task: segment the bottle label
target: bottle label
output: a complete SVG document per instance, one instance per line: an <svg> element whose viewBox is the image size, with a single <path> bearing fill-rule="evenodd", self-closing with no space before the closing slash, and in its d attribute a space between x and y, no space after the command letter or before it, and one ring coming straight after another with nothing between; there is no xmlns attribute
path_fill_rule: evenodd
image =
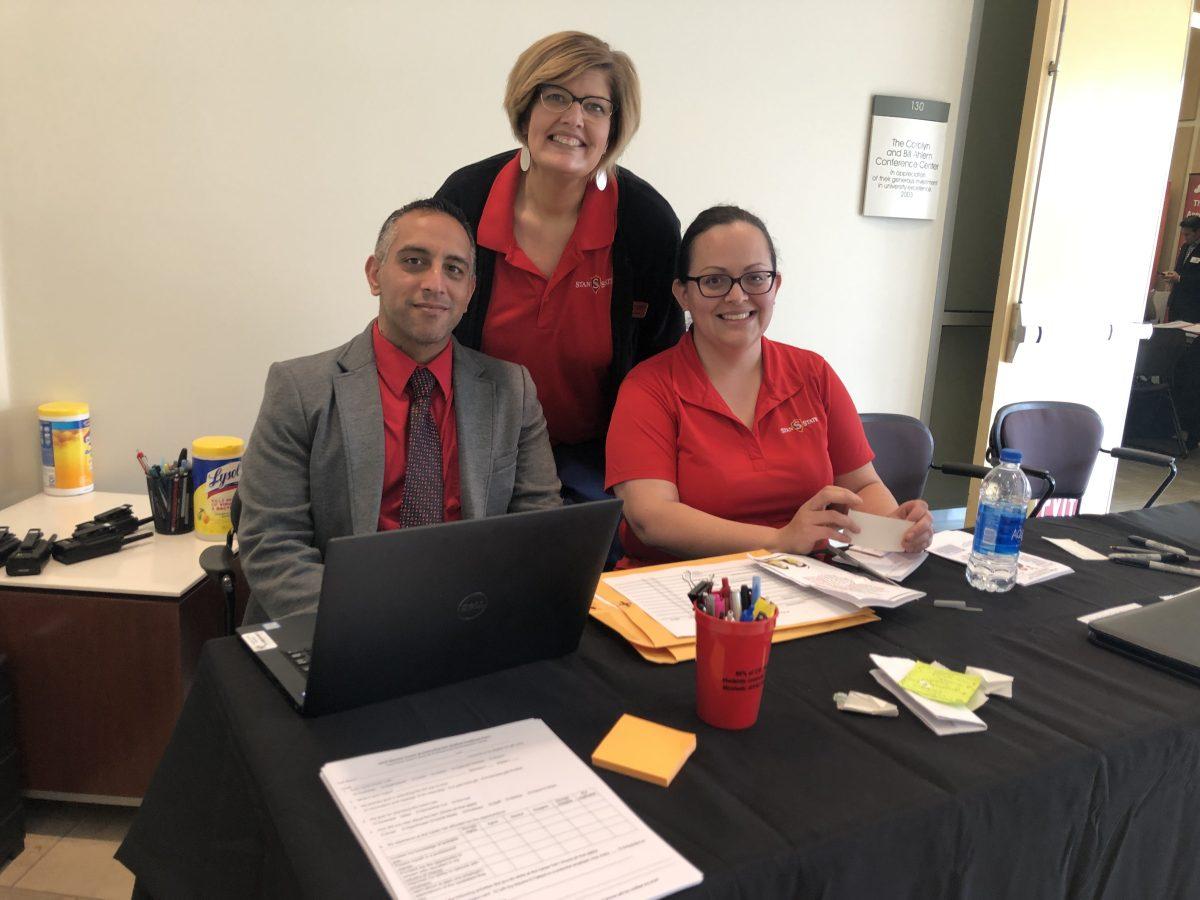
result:
<svg viewBox="0 0 1200 900"><path fill-rule="evenodd" d="M979 553L997 554L1006 556L1018 554L1023 534L1024 516L1022 510L989 505L980 505L973 541L973 551Z"/></svg>

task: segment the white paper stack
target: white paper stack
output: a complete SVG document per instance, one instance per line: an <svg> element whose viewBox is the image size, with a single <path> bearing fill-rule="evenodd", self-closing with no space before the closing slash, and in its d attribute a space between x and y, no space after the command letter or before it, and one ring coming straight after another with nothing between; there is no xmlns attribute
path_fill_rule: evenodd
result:
<svg viewBox="0 0 1200 900"><path fill-rule="evenodd" d="M417 900L447 900L460 897L493 898L618 897L645 900L666 896L701 882L704 875L652 831L540 720L531 719L416 745L325 764L319 774L391 897Z"/></svg>
<svg viewBox="0 0 1200 900"><path fill-rule="evenodd" d="M965 706L958 706L928 699L905 689L899 685L917 662L912 659L871 654L870 658L876 667L869 673L938 736L944 736L985 731L987 727L986 723Z"/></svg>
<svg viewBox="0 0 1200 900"><path fill-rule="evenodd" d="M882 552L850 545L846 550L847 554L867 570L895 581L902 581L914 572L928 557L929 553Z"/></svg>
<svg viewBox="0 0 1200 900"><path fill-rule="evenodd" d="M924 596L923 592L884 583L808 557L795 557L784 554L773 554L768 556L750 558L765 571L784 578L798 585L815 590L858 607L875 607L894 608ZM767 560L776 561L776 566Z"/></svg>
<svg viewBox="0 0 1200 900"><path fill-rule="evenodd" d="M1018 560L1018 571L1016 582L1018 586L1028 586L1038 584L1075 571L1071 567L1024 552L1020 552ZM963 531L943 531L935 534L929 548L929 552L965 566L971 552L973 536Z"/></svg>

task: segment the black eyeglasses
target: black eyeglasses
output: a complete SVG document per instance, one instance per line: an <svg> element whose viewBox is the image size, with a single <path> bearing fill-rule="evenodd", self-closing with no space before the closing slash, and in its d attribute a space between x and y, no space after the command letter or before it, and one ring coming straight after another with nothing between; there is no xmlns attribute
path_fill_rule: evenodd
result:
<svg viewBox="0 0 1200 900"><path fill-rule="evenodd" d="M739 277L735 278L726 274L714 273L684 277L683 282L694 281L702 295L709 298L724 298L731 290L735 281L747 295L760 295L769 292L774 284L777 271L752 271L744 273Z"/></svg>
<svg viewBox="0 0 1200 900"><path fill-rule="evenodd" d="M578 102L584 115L596 119L610 118L615 110L615 104L609 99L596 96L577 97L562 86L550 83L539 85L538 89L540 101L544 107L553 112L560 113L568 109L573 103Z"/></svg>

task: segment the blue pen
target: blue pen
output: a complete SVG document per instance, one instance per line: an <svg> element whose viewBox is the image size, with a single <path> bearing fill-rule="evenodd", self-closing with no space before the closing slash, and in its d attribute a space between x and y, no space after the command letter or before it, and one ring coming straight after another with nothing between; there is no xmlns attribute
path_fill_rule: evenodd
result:
<svg viewBox="0 0 1200 900"><path fill-rule="evenodd" d="M753 614L752 607L747 607L749 608L744 609L741 615L740 620L742 622L749 622L753 621Z"/></svg>
<svg viewBox="0 0 1200 900"><path fill-rule="evenodd" d="M761 596L761 577L757 575L752 577L751 596L751 609Z"/></svg>

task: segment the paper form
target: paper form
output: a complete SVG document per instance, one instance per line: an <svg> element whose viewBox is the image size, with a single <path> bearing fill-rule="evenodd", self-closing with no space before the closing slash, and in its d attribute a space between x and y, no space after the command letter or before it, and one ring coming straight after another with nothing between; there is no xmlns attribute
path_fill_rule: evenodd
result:
<svg viewBox="0 0 1200 900"><path fill-rule="evenodd" d="M893 608L924 596L923 592L877 581L807 557L795 557L784 554L773 554L769 556L754 558L761 571L773 571L766 560L781 560L786 568L779 570L781 577L813 591L838 599L854 608L869 606Z"/></svg>
<svg viewBox="0 0 1200 900"><path fill-rule="evenodd" d="M429 898L467 897L603 900L607 898L659 898L699 883L704 876L636 817L615 794L538 719L529 719L472 733L326 764L319 773L392 898Z"/></svg>
<svg viewBox="0 0 1200 900"><path fill-rule="evenodd" d="M1021 551L1018 557L1018 568L1016 584L1020 586L1031 586L1064 575L1074 573L1073 569L1065 565ZM929 552L963 565L967 563L972 550L973 536L963 531L944 531L935 533L933 540L928 548Z"/></svg>
<svg viewBox="0 0 1200 900"><path fill-rule="evenodd" d="M728 578L734 591L742 584L750 585L754 576L762 577L762 594L779 607L776 629L831 619L857 612L858 607L811 588L792 583L776 574L774 569L761 569L749 556L740 560L708 565L704 567L685 566L649 573L634 572L626 575L608 576L605 580L608 585L647 613L676 637L695 637L694 610L686 594L693 583L712 578L716 587L720 586L722 578Z"/></svg>

